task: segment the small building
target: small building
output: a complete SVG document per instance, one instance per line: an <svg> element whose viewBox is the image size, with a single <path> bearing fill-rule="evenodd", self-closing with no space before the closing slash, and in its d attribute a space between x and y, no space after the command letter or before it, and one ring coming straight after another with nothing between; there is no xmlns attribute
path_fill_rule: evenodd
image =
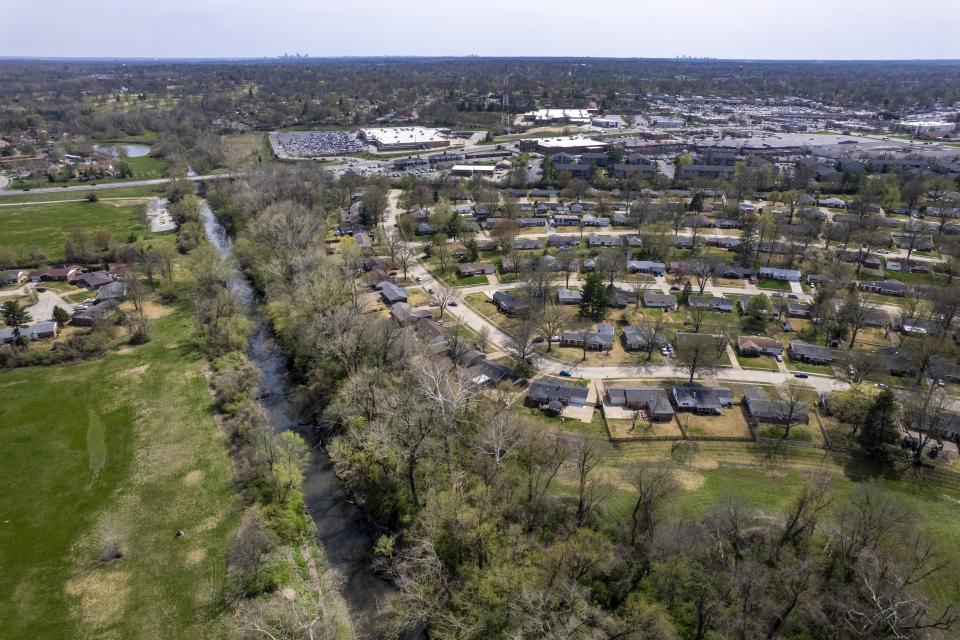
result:
<svg viewBox="0 0 960 640"><path fill-rule="evenodd" d="M759 277L781 281L794 282L800 282L801 276L801 272L798 270L774 268L770 267L761 267L759 271Z"/></svg>
<svg viewBox="0 0 960 640"><path fill-rule="evenodd" d="M406 289L388 281L384 281L377 284L376 287L379 290L384 301L388 305L392 305L398 302L407 302L408 298Z"/></svg>
<svg viewBox="0 0 960 640"><path fill-rule="evenodd" d="M623 243L622 238L615 236L603 235L595 233L591 233L588 237L588 246L592 248L614 248L621 247Z"/></svg>
<svg viewBox="0 0 960 640"><path fill-rule="evenodd" d="M646 348L652 342L656 349L662 348L668 346L669 342L665 335L661 333L657 333L653 328L645 326L637 326L629 325L622 328L621 339L625 350L630 351L638 351Z"/></svg>
<svg viewBox="0 0 960 640"><path fill-rule="evenodd" d="M569 331L563 331L560 336L560 346L569 347L583 348L593 351L609 351L613 349L614 333L612 330L608 332L604 330L604 325L598 325L595 331L591 332Z"/></svg>
<svg viewBox="0 0 960 640"><path fill-rule="evenodd" d="M793 403L780 398L772 398L758 388L748 388L744 393L743 403L746 413L758 422L773 424L807 424L809 420L809 413L806 404L801 402Z"/></svg>
<svg viewBox="0 0 960 640"><path fill-rule="evenodd" d="M77 326L92 326L96 323L107 319L115 310L120 304L120 300L115 299L106 301L92 306L85 310L78 311L71 317L71 324Z"/></svg>
<svg viewBox="0 0 960 640"><path fill-rule="evenodd" d="M733 390L721 387L711 388L696 384L684 384L672 386L672 394L676 407L681 410L686 410L702 415L721 415L723 409L733 406Z"/></svg>
<svg viewBox="0 0 960 640"><path fill-rule="evenodd" d="M763 355L774 356L781 356L783 349L782 343L777 339L761 336L738 336L737 343L738 352L744 356L759 356Z"/></svg>
<svg viewBox="0 0 960 640"><path fill-rule="evenodd" d="M126 296L127 289L125 283L120 281L115 281L102 286L98 290L93 304L98 305L104 302L113 300L122 301Z"/></svg>
<svg viewBox="0 0 960 640"><path fill-rule="evenodd" d="M859 290L868 292L877 293L883 295L896 296L901 297L906 295L908 288L907 284L899 280L881 280L879 281L860 281L858 285Z"/></svg>
<svg viewBox="0 0 960 640"><path fill-rule="evenodd" d="M725 313L732 313L734 305L732 300L728 298L720 296L696 295L690 295L688 301L689 308L694 309L705 309L712 312Z"/></svg>
<svg viewBox="0 0 960 640"><path fill-rule="evenodd" d="M789 317L804 318L810 318L810 309L808 304L796 299L787 299L786 303L787 305L787 312Z"/></svg>
<svg viewBox="0 0 960 640"><path fill-rule="evenodd" d="M28 336L32 340L37 340L56 337L58 330L58 322L50 320L52 321L44 321L36 323L25 330L21 330L21 334Z"/></svg>
<svg viewBox="0 0 960 640"><path fill-rule="evenodd" d="M645 291L642 298L643 306L647 308L653 308L675 310L678 308L678 302L676 297L670 294L663 294L649 291Z"/></svg>
<svg viewBox="0 0 960 640"><path fill-rule="evenodd" d="M114 281L113 275L106 271L101 270L89 273L83 273L74 277L72 281L75 285L83 287L89 290L97 290L106 285Z"/></svg>
<svg viewBox="0 0 960 640"><path fill-rule="evenodd" d="M530 384L526 398L526 403L544 410L548 410L557 413L567 406L581 407L585 406L589 392L588 388L557 381L538 380Z"/></svg>
<svg viewBox="0 0 960 640"><path fill-rule="evenodd" d="M507 315L513 315L519 312L524 311L527 307L526 303L515 296L506 291L499 291L494 293L492 300L500 311Z"/></svg>
<svg viewBox="0 0 960 640"><path fill-rule="evenodd" d="M27 281L29 278L29 273L23 270L15 269L0 272L0 285L13 285L20 284Z"/></svg>
<svg viewBox="0 0 960 640"><path fill-rule="evenodd" d="M801 340L794 340L789 342L788 349L788 354L791 360L811 364L824 365L828 365L839 358L839 352L833 349L827 347L809 344Z"/></svg>
<svg viewBox="0 0 960 640"><path fill-rule="evenodd" d="M513 238L512 247L517 250L536 250L544 248L544 241L538 238L522 237Z"/></svg>
<svg viewBox="0 0 960 640"><path fill-rule="evenodd" d="M496 273L496 266L490 263L463 263L458 265L458 273L460 277L467 277L481 275L491 275Z"/></svg>
<svg viewBox="0 0 960 640"><path fill-rule="evenodd" d="M580 303L582 299L582 292L561 287L557 291L557 300L559 304L575 305Z"/></svg>
<svg viewBox="0 0 960 640"><path fill-rule="evenodd" d="M649 421L662 422L672 420L675 414L673 407L665 390L657 388L641 387L607 387L606 392L606 401L609 405L643 412Z"/></svg>
<svg viewBox="0 0 960 640"><path fill-rule="evenodd" d="M666 271L666 265L661 262L638 260L627 260L627 271L632 274L641 273L659 276L663 276Z"/></svg>
<svg viewBox="0 0 960 640"><path fill-rule="evenodd" d="M580 239L578 236L552 234L547 237L547 246L562 249L579 247Z"/></svg>

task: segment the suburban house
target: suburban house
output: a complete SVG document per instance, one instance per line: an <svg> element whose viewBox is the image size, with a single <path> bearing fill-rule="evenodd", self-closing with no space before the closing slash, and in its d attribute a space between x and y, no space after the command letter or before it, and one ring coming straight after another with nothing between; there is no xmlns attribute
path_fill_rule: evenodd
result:
<svg viewBox="0 0 960 640"><path fill-rule="evenodd" d="M527 404L538 407L542 410L547 410L559 413L564 407L569 405L577 407L585 406L589 392L588 388L557 381L540 381L531 382L526 398Z"/></svg>
<svg viewBox="0 0 960 640"><path fill-rule="evenodd" d="M635 351L643 349L648 345L651 338L657 348L666 347L669 343L665 335L655 332L654 328L643 326L635 326L629 325L623 327L621 336L624 347L627 351Z"/></svg>
<svg viewBox="0 0 960 640"><path fill-rule="evenodd" d="M554 226L578 226L580 222L580 217L576 215L556 213L552 216Z"/></svg>
<svg viewBox="0 0 960 640"><path fill-rule="evenodd" d="M901 377L914 375L917 371L917 366L911 354L907 351L897 347L887 347L880 350L880 353L883 358L884 363L888 371L891 375Z"/></svg>
<svg viewBox="0 0 960 640"><path fill-rule="evenodd" d="M892 296L905 296L908 288L907 284L899 280L881 280L879 281L861 281L858 285L858 290Z"/></svg>
<svg viewBox="0 0 960 640"><path fill-rule="evenodd" d="M117 300L123 300L126 295L126 283L119 281L115 281L102 286L98 290L93 304L98 305L106 301Z"/></svg>
<svg viewBox="0 0 960 640"><path fill-rule="evenodd" d="M609 405L643 412L648 420L660 422L672 420L675 413L665 389L642 387L629 387L627 388L606 388L606 401Z"/></svg>
<svg viewBox="0 0 960 640"><path fill-rule="evenodd" d="M30 326L27 330L21 330L21 333L28 336L32 340L36 340L54 337L56 337L58 330L58 322L50 320L52 321L42 321Z"/></svg>
<svg viewBox="0 0 960 640"><path fill-rule="evenodd" d="M501 364L490 360L485 357L474 362L466 368L466 372L472 382L479 386L494 386L503 382L515 385L523 383L525 379L514 373L508 368Z"/></svg>
<svg viewBox="0 0 960 640"><path fill-rule="evenodd" d="M614 248L621 247L623 243L621 237L591 233L588 237L588 246L592 248Z"/></svg>
<svg viewBox="0 0 960 640"><path fill-rule="evenodd" d="M526 309L526 303L515 296L505 291L499 291L494 293L492 300L500 311L508 315L512 315Z"/></svg>
<svg viewBox="0 0 960 640"><path fill-rule="evenodd" d="M809 420L808 409L804 403L792 403L780 398L772 398L758 388L753 387L747 389L744 394L743 405L748 415L758 422L776 424L807 424Z"/></svg>
<svg viewBox="0 0 960 640"><path fill-rule="evenodd" d="M547 237L547 246L555 248L577 248L580 244L580 238L575 235L564 235L552 234Z"/></svg>
<svg viewBox="0 0 960 640"><path fill-rule="evenodd" d="M794 340L789 342L788 349L788 353L791 360L810 364L827 365L836 360L840 356L839 352L831 348L810 344L800 340Z"/></svg>
<svg viewBox="0 0 960 640"><path fill-rule="evenodd" d="M434 229L432 225L426 222L422 222L417 225L415 231L415 235L420 236L424 236L431 235L435 233Z"/></svg>
<svg viewBox="0 0 960 640"><path fill-rule="evenodd" d="M23 283L29 279L29 273L23 270L15 269L0 272L0 285L13 285Z"/></svg>
<svg viewBox="0 0 960 640"><path fill-rule="evenodd" d="M721 415L722 409L733 406L733 390L721 387L713 388L706 387L696 384L673 385L672 394L676 407L681 410L686 410L703 415Z"/></svg>
<svg viewBox="0 0 960 640"><path fill-rule="evenodd" d="M526 237L515 237L512 243L512 247L517 250L535 250L544 248L544 244L543 239Z"/></svg>
<svg viewBox="0 0 960 640"><path fill-rule="evenodd" d="M776 356L781 356L783 349L782 343L779 340L772 338L760 336L738 336L737 343L738 352L744 356L759 356L763 355Z"/></svg>
<svg viewBox="0 0 960 640"><path fill-rule="evenodd" d="M798 270L774 268L770 267L761 267L759 271L759 277L764 278L782 281L793 282L800 282L801 276L801 272Z"/></svg>
<svg viewBox="0 0 960 640"><path fill-rule="evenodd" d="M664 294L646 291L643 294L643 306L649 308L676 310L678 306L678 302L675 296L668 294Z"/></svg>
<svg viewBox="0 0 960 640"><path fill-rule="evenodd" d="M78 311L71 317L71 324L78 326L92 326L98 321L108 318L120 304L120 300L112 299L90 307L86 310Z"/></svg>
<svg viewBox="0 0 960 640"><path fill-rule="evenodd" d="M387 270L387 265L380 257L374 256L366 256L362 262L362 270L368 272L378 270Z"/></svg>
<svg viewBox="0 0 960 640"><path fill-rule="evenodd" d="M600 351L608 351L612 349L614 340L615 331L613 326L608 324L598 324L595 331L591 332L569 331L562 332L560 336L560 346L569 347L586 348L587 350Z"/></svg>
<svg viewBox="0 0 960 640"><path fill-rule="evenodd" d="M798 300L792 299L787 299L787 312L789 317L806 318L810 317L810 312L809 305Z"/></svg>
<svg viewBox="0 0 960 640"><path fill-rule="evenodd" d="M641 273L659 276L663 276L666 271L666 265L661 262L638 260L627 260L627 271L632 274L637 273Z"/></svg>
<svg viewBox="0 0 960 640"><path fill-rule="evenodd" d="M705 309L713 312L728 313L732 312L734 304L732 300L726 297L714 296L709 296L691 295L689 297L688 304L691 309Z"/></svg>
<svg viewBox="0 0 960 640"><path fill-rule="evenodd" d="M518 225L522 228L527 228L541 226L546 226L547 220L546 218L536 217L521 217L516 219Z"/></svg>
<svg viewBox="0 0 960 640"><path fill-rule="evenodd" d="M407 293L406 289L388 281L384 281L377 284L375 288L379 290L384 301L388 305L392 305L398 302L407 302Z"/></svg>
<svg viewBox="0 0 960 640"><path fill-rule="evenodd" d="M34 271L29 274L31 282L54 281L67 281L79 275L82 269L79 265L58 265Z"/></svg>
<svg viewBox="0 0 960 640"><path fill-rule="evenodd" d="M432 317L432 311L428 308L411 308L409 304L405 302L398 302L390 305L390 312L392 317L397 321L400 326L407 326L415 324L421 318L427 318Z"/></svg>
<svg viewBox="0 0 960 640"><path fill-rule="evenodd" d="M596 217L591 214L587 214L582 217L582 223L584 226L601 227L605 227L610 225L610 219L607 217Z"/></svg>
<svg viewBox="0 0 960 640"><path fill-rule="evenodd" d="M467 277L481 275L490 275L496 273L496 267L491 263L463 263L458 265L458 275L461 277Z"/></svg>
<svg viewBox="0 0 960 640"><path fill-rule="evenodd" d="M745 294L740 296L738 300L737 305L738 310L741 315L746 315L748 312L750 301L753 297ZM765 317L769 316L771 312L764 312L762 315Z"/></svg>
<svg viewBox="0 0 960 640"><path fill-rule="evenodd" d="M560 287L557 291L557 300L559 304L579 304L582 299L582 295L580 291L572 290Z"/></svg>
<svg viewBox="0 0 960 640"><path fill-rule="evenodd" d="M72 283L90 290L96 290L114 281L113 275L106 271L101 270L89 273L83 273L76 276L72 279Z"/></svg>

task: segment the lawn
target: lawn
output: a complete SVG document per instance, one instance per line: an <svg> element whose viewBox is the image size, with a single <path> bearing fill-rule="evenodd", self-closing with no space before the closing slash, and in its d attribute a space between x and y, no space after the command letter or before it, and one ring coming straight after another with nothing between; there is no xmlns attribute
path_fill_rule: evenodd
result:
<svg viewBox="0 0 960 640"><path fill-rule="evenodd" d="M102 190L67 190L50 193L32 193L25 194L5 192L0 191L0 206L15 203L63 201L72 200L78 201L85 200L87 194L91 191L97 191L101 201L107 201L117 198L152 197L161 194L166 188L162 185L157 186L119 187Z"/></svg>
<svg viewBox="0 0 960 640"><path fill-rule="evenodd" d="M0 396L17 401L0 403L0 492L4 497L0 528L0 555L5 569L0 573L0 627L9 638L154 637L220 638L228 635L224 626L230 622L218 607L226 556L239 505L232 486L232 470L227 448L211 415L211 400L202 371L204 362L192 344L192 315L182 310L155 320L150 344L120 350L95 361L70 366L37 367L0 372ZM98 561L108 537L119 539L123 557L107 564ZM174 535L179 528L186 534L179 538Z"/></svg>
<svg viewBox="0 0 960 640"><path fill-rule="evenodd" d="M86 184L101 184L152 179L164 177L166 170L166 163L161 157L149 156L126 158L132 172L132 176L124 178L111 176L90 180L59 180L51 182L48 178L41 178L25 180L15 180L9 187L13 189L34 188L43 188L61 186L82 186Z"/></svg>
<svg viewBox="0 0 960 640"><path fill-rule="evenodd" d="M81 227L92 233L99 229L109 229L118 242L126 242L131 233L140 237L149 230L141 221L141 215L144 205L134 204L124 204L120 201L90 203L84 201L50 204L34 204L11 207L0 207L0 227L2 234L1 244L8 247L27 250L38 248L45 252L51 261L62 260L64 256L64 243L73 228Z"/></svg>
<svg viewBox="0 0 960 640"><path fill-rule="evenodd" d="M828 365L818 365L795 361L788 359L784 361L789 371L803 372L831 376L835 374L833 367Z"/></svg>
<svg viewBox="0 0 960 640"><path fill-rule="evenodd" d="M768 289L782 291L791 291L791 286L789 282L766 278L758 280L756 287L763 289Z"/></svg>
<svg viewBox="0 0 960 640"><path fill-rule="evenodd" d="M754 357L742 356L738 354L737 357L739 363L743 368L750 369L759 369L775 371L779 369L778 364L774 358L766 356Z"/></svg>

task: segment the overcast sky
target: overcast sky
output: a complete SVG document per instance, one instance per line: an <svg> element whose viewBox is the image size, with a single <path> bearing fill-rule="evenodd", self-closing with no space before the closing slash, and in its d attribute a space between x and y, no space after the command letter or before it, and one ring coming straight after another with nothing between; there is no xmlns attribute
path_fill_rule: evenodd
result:
<svg viewBox="0 0 960 640"><path fill-rule="evenodd" d="M723 58L810 59L877 59L960 58L960 0L600 0L301 0L0 0L0 56L165 57L258 57L300 52L314 56L409 55L585 56L642 57L701 56Z"/></svg>

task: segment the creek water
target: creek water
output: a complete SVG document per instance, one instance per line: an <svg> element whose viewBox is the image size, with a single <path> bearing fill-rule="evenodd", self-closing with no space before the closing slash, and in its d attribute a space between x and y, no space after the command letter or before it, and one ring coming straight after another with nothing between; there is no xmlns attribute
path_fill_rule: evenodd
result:
<svg viewBox="0 0 960 640"><path fill-rule="evenodd" d="M329 457L321 449L313 447L310 452L303 488L306 506L313 520L330 565L344 578L343 595L352 612L359 631L372 636L378 600L392 590L392 585L370 570L373 534L369 525L335 474ZM240 274L233 254L231 238L208 205L202 203L202 214L207 238L229 266L229 285L245 303L249 317L256 326L250 338L249 357L262 374L257 398L271 424L277 430L295 430L311 442L311 429L299 421L295 410L288 398L292 385L284 356L274 341L268 323L259 312L254 293L246 279Z"/></svg>
<svg viewBox="0 0 960 640"><path fill-rule="evenodd" d="M118 155L118 149L122 149L125 153L127 157L132 158L144 157L150 154L151 150L150 146L139 144L111 144L99 145L94 145L95 150L104 152L114 156Z"/></svg>

